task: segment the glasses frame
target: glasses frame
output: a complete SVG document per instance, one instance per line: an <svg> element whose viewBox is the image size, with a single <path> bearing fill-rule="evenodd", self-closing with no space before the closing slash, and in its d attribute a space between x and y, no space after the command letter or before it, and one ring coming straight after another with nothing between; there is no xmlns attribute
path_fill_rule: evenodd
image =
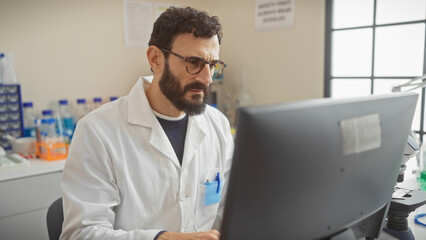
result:
<svg viewBox="0 0 426 240"><path fill-rule="evenodd" d="M227 67L227 65L224 61L220 60L214 60L208 61L203 58L195 56L185 57L166 49L160 48L163 51L171 54L183 60L186 64L186 70L189 74L194 75L200 73L204 68L206 64L212 64L214 65L218 63L223 65L223 67L221 71L217 74L214 74L214 70L210 76L213 77L217 77L221 75L226 67ZM200 66L200 67L198 71L194 73L191 73L188 68L190 63L188 62L191 60L195 60L193 59L200 60L204 63Z"/></svg>

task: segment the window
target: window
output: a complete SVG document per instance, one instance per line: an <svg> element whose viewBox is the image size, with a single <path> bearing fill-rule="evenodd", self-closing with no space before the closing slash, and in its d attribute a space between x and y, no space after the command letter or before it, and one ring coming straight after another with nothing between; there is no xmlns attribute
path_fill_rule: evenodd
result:
<svg viewBox="0 0 426 240"><path fill-rule="evenodd" d="M425 46L426 0L326 0L326 31L325 82L324 93L325 97L341 98L346 97L363 96L373 94L390 93L393 86L404 83L413 78L421 76L426 73L425 60ZM413 120L412 129L422 140L425 133L426 121L424 116L425 102L425 89L417 89L412 90L420 94L415 115Z"/></svg>

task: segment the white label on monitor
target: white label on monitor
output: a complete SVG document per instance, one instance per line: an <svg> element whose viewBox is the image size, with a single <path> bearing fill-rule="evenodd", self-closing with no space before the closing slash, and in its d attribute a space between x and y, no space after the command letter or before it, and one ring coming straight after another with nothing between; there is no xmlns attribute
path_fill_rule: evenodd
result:
<svg viewBox="0 0 426 240"><path fill-rule="evenodd" d="M358 154L367 151L379 148L381 145L381 133L380 118L378 114L372 114L364 116L350 119L342 120L340 122L343 140L343 155Z"/></svg>

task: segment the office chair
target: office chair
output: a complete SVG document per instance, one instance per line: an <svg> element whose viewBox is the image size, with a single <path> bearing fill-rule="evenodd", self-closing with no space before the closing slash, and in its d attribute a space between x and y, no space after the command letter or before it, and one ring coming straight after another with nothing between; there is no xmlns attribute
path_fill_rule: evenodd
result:
<svg viewBox="0 0 426 240"><path fill-rule="evenodd" d="M46 220L49 238L51 240L58 240L62 231L62 227L64 218L63 213L63 209L62 198L60 198L56 200L49 206L47 213Z"/></svg>

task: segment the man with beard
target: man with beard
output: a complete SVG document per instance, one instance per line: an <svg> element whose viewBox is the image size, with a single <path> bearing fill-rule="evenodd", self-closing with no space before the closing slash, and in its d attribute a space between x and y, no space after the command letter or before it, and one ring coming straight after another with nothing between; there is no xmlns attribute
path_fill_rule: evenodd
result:
<svg viewBox="0 0 426 240"><path fill-rule="evenodd" d="M147 58L154 76L151 83L140 79L127 96L104 105L85 116L78 123L66 163L61 183L64 211L64 221L61 239L219 239L219 233L233 150L233 142L227 118L217 110L205 104L212 78L220 74L227 65L219 59L219 46L222 36L221 26L217 17L211 17L206 13L190 8L170 8L159 17L155 23L147 52Z"/></svg>

